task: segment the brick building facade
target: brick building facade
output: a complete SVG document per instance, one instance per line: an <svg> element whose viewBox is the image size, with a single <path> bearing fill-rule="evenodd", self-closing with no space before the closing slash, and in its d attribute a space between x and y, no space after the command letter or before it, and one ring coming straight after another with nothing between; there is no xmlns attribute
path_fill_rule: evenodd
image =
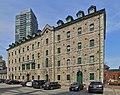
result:
<svg viewBox="0 0 120 95"><path fill-rule="evenodd" d="M120 82L120 68L118 69L110 69L105 72L106 81L118 81L119 80Z"/></svg>

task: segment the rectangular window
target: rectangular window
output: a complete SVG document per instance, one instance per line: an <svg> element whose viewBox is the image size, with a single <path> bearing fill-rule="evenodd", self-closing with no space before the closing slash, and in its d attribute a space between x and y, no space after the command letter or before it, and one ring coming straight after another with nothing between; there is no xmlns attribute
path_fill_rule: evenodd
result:
<svg viewBox="0 0 120 95"><path fill-rule="evenodd" d="M94 80L94 73L90 73L90 80Z"/></svg>
<svg viewBox="0 0 120 95"><path fill-rule="evenodd" d="M24 80L24 76L22 76L23 81Z"/></svg>
<svg viewBox="0 0 120 95"><path fill-rule="evenodd" d="M31 69L30 68L30 64L27 64L26 67L27 70Z"/></svg>
<svg viewBox="0 0 120 95"><path fill-rule="evenodd" d="M12 70L13 72L13 68L12 66Z"/></svg>
<svg viewBox="0 0 120 95"><path fill-rule="evenodd" d="M23 56L23 60L24 62L24 58Z"/></svg>
<svg viewBox="0 0 120 95"><path fill-rule="evenodd" d="M17 77L18 76L15 76L15 80Z"/></svg>
<svg viewBox="0 0 120 95"><path fill-rule="evenodd" d="M110 79L112 79L112 76L110 76Z"/></svg>
<svg viewBox="0 0 120 95"><path fill-rule="evenodd" d="M61 53L61 49L60 48L56 49L58 50L58 54Z"/></svg>
<svg viewBox="0 0 120 95"><path fill-rule="evenodd" d="M38 58L40 58L40 53L38 53Z"/></svg>
<svg viewBox="0 0 120 95"><path fill-rule="evenodd" d="M70 75L67 75L67 80L70 80Z"/></svg>
<svg viewBox="0 0 120 95"><path fill-rule="evenodd" d="M82 27L78 28L78 35L79 37L82 33L82 28L80 28Z"/></svg>
<svg viewBox="0 0 120 95"><path fill-rule="evenodd" d="M27 51L29 51L29 46L27 46Z"/></svg>
<svg viewBox="0 0 120 95"><path fill-rule="evenodd" d="M19 61L20 63L20 59L19 57Z"/></svg>
<svg viewBox="0 0 120 95"><path fill-rule="evenodd" d="M20 48L19 50L19 55L20 53Z"/></svg>
<svg viewBox="0 0 120 95"><path fill-rule="evenodd" d="M15 50L15 54L16 56L16 52Z"/></svg>
<svg viewBox="0 0 120 95"><path fill-rule="evenodd" d="M23 51L24 53L24 49L23 47Z"/></svg>
<svg viewBox="0 0 120 95"><path fill-rule="evenodd" d="M20 80L20 75L19 78Z"/></svg>
<svg viewBox="0 0 120 95"><path fill-rule="evenodd" d="M46 58L46 67L48 67L48 58Z"/></svg>
<svg viewBox="0 0 120 95"><path fill-rule="evenodd" d="M27 60L29 60L29 56L27 56Z"/></svg>
<svg viewBox="0 0 120 95"><path fill-rule="evenodd" d="M79 42L78 45L78 50L80 50L82 46L81 42Z"/></svg>
<svg viewBox="0 0 120 95"><path fill-rule="evenodd" d="M60 75L57 76L58 80L60 80Z"/></svg>
<svg viewBox="0 0 120 95"><path fill-rule="evenodd" d="M67 34L67 38L70 38L70 31L68 31Z"/></svg>
<svg viewBox="0 0 120 95"><path fill-rule="evenodd" d="M58 66L60 66L60 61L58 61Z"/></svg>
<svg viewBox="0 0 120 95"><path fill-rule="evenodd" d="M113 79L115 80L115 75L113 75Z"/></svg>
<svg viewBox="0 0 120 95"><path fill-rule="evenodd" d="M94 55L90 56L89 62L92 63L94 63L94 56L92 56Z"/></svg>
<svg viewBox="0 0 120 95"><path fill-rule="evenodd" d="M15 64L17 62L15 58Z"/></svg>
<svg viewBox="0 0 120 95"><path fill-rule="evenodd" d="M68 45L67 48L67 52L70 52L70 45Z"/></svg>
<svg viewBox="0 0 120 95"><path fill-rule="evenodd" d="M22 64L22 70L25 70L25 64Z"/></svg>
<svg viewBox="0 0 120 95"><path fill-rule="evenodd" d="M32 80L34 80L34 76L32 76Z"/></svg>
<svg viewBox="0 0 120 95"><path fill-rule="evenodd" d="M46 56L48 56L48 50L46 50Z"/></svg>
<svg viewBox="0 0 120 95"><path fill-rule="evenodd" d="M38 70L40 68L40 64L38 64Z"/></svg>
<svg viewBox="0 0 120 95"><path fill-rule="evenodd" d="M90 41L90 47L94 47L94 39L93 39L91 40Z"/></svg>
<svg viewBox="0 0 120 95"><path fill-rule="evenodd" d="M38 48L40 48L40 42L38 42Z"/></svg>
<svg viewBox="0 0 120 95"><path fill-rule="evenodd" d="M32 44L32 50L34 50L34 44Z"/></svg>
<svg viewBox="0 0 120 95"><path fill-rule="evenodd" d="M60 35L57 35L57 40L60 41Z"/></svg>
<svg viewBox="0 0 120 95"><path fill-rule="evenodd" d="M46 45L48 45L48 37L46 40Z"/></svg>
<svg viewBox="0 0 120 95"><path fill-rule="evenodd" d="M81 64L81 58L78 58L78 64Z"/></svg>
<svg viewBox="0 0 120 95"><path fill-rule="evenodd" d="M35 69L35 63L32 63L32 69Z"/></svg>
<svg viewBox="0 0 120 95"><path fill-rule="evenodd" d="M38 75L38 80L40 80L40 75Z"/></svg>
<svg viewBox="0 0 120 95"><path fill-rule="evenodd" d="M34 60L34 54L32 54L32 60Z"/></svg>

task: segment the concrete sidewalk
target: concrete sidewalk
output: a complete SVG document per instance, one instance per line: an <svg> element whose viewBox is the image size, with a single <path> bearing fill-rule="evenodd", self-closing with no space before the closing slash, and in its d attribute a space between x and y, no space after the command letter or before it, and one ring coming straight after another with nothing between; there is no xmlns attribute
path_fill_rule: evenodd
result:
<svg viewBox="0 0 120 95"><path fill-rule="evenodd" d="M120 89L120 86L109 85L105 85L105 88L109 88L116 89Z"/></svg>

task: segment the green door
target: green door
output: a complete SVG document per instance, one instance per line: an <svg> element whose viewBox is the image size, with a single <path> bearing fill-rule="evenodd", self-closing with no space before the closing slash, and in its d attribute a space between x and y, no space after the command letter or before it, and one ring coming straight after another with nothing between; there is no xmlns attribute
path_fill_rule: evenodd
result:
<svg viewBox="0 0 120 95"><path fill-rule="evenodd" d="M83 82L83 78L82 73L83 72L79 71L77 73L77 82L83 83L81 82Z"/></svg>

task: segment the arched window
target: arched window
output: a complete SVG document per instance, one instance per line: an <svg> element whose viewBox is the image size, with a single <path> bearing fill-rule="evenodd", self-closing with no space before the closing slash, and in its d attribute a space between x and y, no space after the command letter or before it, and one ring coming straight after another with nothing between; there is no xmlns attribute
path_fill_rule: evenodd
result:
<svg viewBox="0 0 120 95"><path fill-rule="evenodd" d="M67 66L70 65L70 59L67 59Z"/></svg>

